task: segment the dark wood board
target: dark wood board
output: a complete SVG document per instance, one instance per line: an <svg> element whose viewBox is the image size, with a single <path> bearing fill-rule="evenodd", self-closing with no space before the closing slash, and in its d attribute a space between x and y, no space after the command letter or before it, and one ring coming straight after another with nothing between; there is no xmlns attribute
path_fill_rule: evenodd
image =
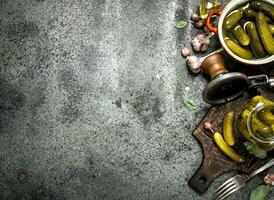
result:
<svg viewBox="0 0 274 200"><path fill-rule="evenodd" d="M249 173L253 171L267 162L267 160L273 155L268 155L268 158L263 160L254 158L247 153L243 145L244 140L239 133L235 132L236 144L234 149L241 154L245 156L246 160L243 164L237 164L224 155L220 150L215 144L212 138L212 134L205 131L203 125L204 127L204 122L208 121L212 123L216 130L222 132L222 125L224 113L227 111L232 111L236 112L238 117L245 104L249 101L251 97L246 94L244 96L238 99L228 103L221 105L211 107L196 129L195 129L193 134L202 146L203 156L203 160L201 165L195 173L188 182L189 186L197 192L201 194L205 193L210 185L214 180L217 177L221 175L226 172L236 170L243 173ZM273 90L263 90L261 95L266 97L274 101L274 95ZM270 154L274 154L271 151Z"/></svg>

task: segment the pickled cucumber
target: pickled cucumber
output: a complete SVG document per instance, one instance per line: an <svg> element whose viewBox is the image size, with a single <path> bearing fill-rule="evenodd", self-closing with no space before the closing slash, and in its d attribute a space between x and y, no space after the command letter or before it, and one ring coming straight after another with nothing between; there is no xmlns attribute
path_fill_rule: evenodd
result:
<svg viewBox="0 0 274 200"><path fill-rule="evenodd" d="M262 110L257 113L258 118L266 124L271 127L272 131L274 131L274 116L272 112L268 110Z"/></svg>
<svg viewBox="0 0 274 200"><path fill-rule="evenodd" d="M266 3L259 1L254 1L250 3L251 8L255 9L256 10L262 11L263 12L274 20L274 7Z"/></svg>
<svg viewBox="0 0 274 200"><path fill-rule="evenodd" d="M259 12L256 17L256 24L258 31L259 34L264 47L266 50L270 55L274 54L274 39L266 21L265 16L262 12Z"/></svg>
<svg viewBox="0 0 274 200"><path fill-rule="evenodd" d="M264 123L256 117L253 117L252 119L253 129L257 134L263 137L268 138L273 136L273 132L272 128Z"/></svg>
<svg viewBox="0 0 274 200"><path fill-rule="evenodd" d="M247 49L234 42L234 41L230 39L226 39L224 40L228 48L235 54L242 58L247 59L252 59L253 56L250 50Z"/></svg>
<svg viewBox="0 0 274 200"><path fill-rule="evenodd" d="M258 95L258 96L253 97L250 102L250 105L251 103L254 107L256 106L260 103L265 104L269 104L274 106L274 102L271 100L262 96Z"/></svg>
<svg viewBox="0 0 274 200"><path fill-rule="evenodd" d="M245 31L241 25L237 25L233 28L232 32L233 30L233 33L237 39L240 44L244 46L248 46L250 43L250 38Z"/></svg>
<svg viewBox="0 0 274 200"><path fill-rule="evenodd" d="M256 117L254 117L256 116L252 117L252 122L251 120L253 131L253 132L257 132L260 135L264 137L271 137L273 135L273 131L272 130L269 126L265 124ZM246 119L246 123L247 121L247 120L251 112L249 110L245 109L242 113L242 115L241 113L242 118Z"/></svg>
<svg viewBox="0 0 274 200"><path fill-rule="evenodd" d="M224 28L228 30L229 30L235 26L241 19L243 16L243 12L239 10L236 10L234 11L227 16L224 21Z"/></svg>
<svg viewBox="0 0 274 200"><path fill-rule="evenodd" d="M268 26L270 30L271 33L274 34L274 25L269 24Z"/></svg>
<svg viewBox="0 0 274 200"><path fill-rule="evenodd" d="M257 113L258 118L266 124L270 126L274 125L274 116L272 112L268 110L262 110Z"/></svg>
<svg viewBox="0 0 274 200"><path fill-rule="evenodd" d="M234 41L235 43L239 44L239 43L234 34L232 33L227 33L226 35L228 36L224 39L230 39Z"/></svg>
<svg viewBox="0 0 274 200"><path fill-rule="evenodd" d="M245 161L243 156L240 155L225 142L222 136L219 132L215 132L213 136L214 140L216 144L223 152L224 153L230 158L234 161L238 163L243 163Z"/></svg>
<svg viewBox="0 0 274 200"><path fill-rule="evenodd" d="M230 146L233 146L235 144L235 140L233 132L233 127L234 123L235 113L231 111L232 112L229 112L225 113L223 123L223 133L225 142Z"/></svg>
<svg viewBox="0 0 274 200"><path fill-rule="evenodd" d="M241 133L243 137L250 141L254 143L256 141L252 139L251 136L248 131L246 123L247 121L247 119L241 118L242 119L238 120L237 125L237 130Z"/></svg>
<svg viewBox="0 0 274 200"><path fill-rule="evenodd" d="M248 10L244 10L244 12L243 12L245 17L255 20L258 13L251 9L246 9ZM267 16L266 15L266 19L269 24L271 21L271 19Z"/></svg>
<svg viewBox="0 0 274 200"><path fill-rule="evenodd" d="M262 44L261 43L259 36L257 32L256 26L254 22L248 22L245 27L247 32L251 39L251 40L250 44L253 55L257 58L261 58L266 56L266 53Z"/></svg>

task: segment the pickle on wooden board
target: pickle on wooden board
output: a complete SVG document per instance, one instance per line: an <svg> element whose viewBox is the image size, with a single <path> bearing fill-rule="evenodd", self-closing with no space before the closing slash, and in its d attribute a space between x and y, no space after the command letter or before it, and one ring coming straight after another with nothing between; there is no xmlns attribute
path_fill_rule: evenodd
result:
<svg viewBox="0 0 274 200"><path fill-rule="evenodd" d="M224 28L228 30L229 30L235 26L241 19L243 16L243 12L239 10L236 10L234 11L227 16L224 21Z"/></svg>
<svg viewBox="0 0 274 200"><path fill-rule="evenodd" d="M242 58L247 59L252 59L253 56L251 51L241 46L232 40L230 39L226 39L224 40L227 46L233 53Z"/></svg>
<svg viewBox="0 0 274 200"><path fill-rule="evenodd" d="M268 26L270 30L271 33L274 34L274 25L269 24Z"/></svg>
<svg viewBox="0 0 274 200"><path fill-rule="evenodd" d="M215 132L213 136L215 142L218 147L222 150L225 155L226 155L234 161L238 163L243 163L245 161L243 156L240 155L225 142L222 136L219 132Z"/></svg>
<svg viewBox="0 0 274 200"><path fill-rule="evenodd" d="M266 50L270 55L274 54L274 39L266 21L265 16L262 12L259 12L257 16L256 17L256 24L258 31L259 34L264 47Z"/></svg>
<svg viewBox="0 0 274 200"><path fill-rule="evenodd" d="M251 9L247 9L246 11L245 9L243 13L245 17L255 20L258 13ZM271 21L271 19L267 16L266 15L266 19L269 24Z"/></svg>
<svg viewBox="0 0 274 200"><path fill-rule="evenodd" d="M235 144L235 140L234 136L233 129L235 114L232 110L231 112L227 112L224 114L223 125L223 133L225 142L230 146L233 146Z"/></svg>
<svg viewBox="0 0 274 200"><path fill-rule="evenodd" d="M254 22L249 21L246 25L245 27L247 32L250 37L251 41L250 44L253 55L257 58L261 58L266 56L266 53L262 44L261 43L259 36L257 32L256 26Z"/></svg>
<svg viewBox="0 0 274 200"><path fill-rule="evenodd" d="M254 1L250 3L251 8L255 9L256 10L262 11L263 12L274 20L274 7L271 5L267 3L265 3L261 1Z"/></svg>
<svg viewBox="0 0 274 200"><path fill-rule="evenodd" d="M232 29L233 33L237 39L240 44L244 46L248 46L250 43L250 38L245 31L241 25L237 25Z"/></svg>

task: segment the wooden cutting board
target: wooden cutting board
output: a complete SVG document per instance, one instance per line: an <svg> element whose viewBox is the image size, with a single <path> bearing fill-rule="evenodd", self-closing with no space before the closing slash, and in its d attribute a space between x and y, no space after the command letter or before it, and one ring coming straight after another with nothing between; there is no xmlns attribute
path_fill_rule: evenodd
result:
<svg viewBox="0 0 274 200"><path fill-rule="evenodd" d="M198 193L202 194L206 192L208 188L215 178L221 175L226 172L236 170L245 173L249 173L253 171L267 162L268 158L263 160L257 159L249 155L246 151L243 145L244 140L239 133L235 132L236 144L233 148L239 152L240 154L245 156L246 160L243 164L237 164L224 155L215 144L212 138L212 134L204 130L203 126L205 121L211 122L214 126L216 130L222 132L222 124L224 113L227 111L234 111L238 117L240 113L245 104L249 101L251 97L246 94L244 96L238 99L231 102L225 104L212 107L208 112L194 131L194 135L201 145L203 153L203 160L201 165L195 173L188 182L189 186L193 188ZM262 90L261 95L266 97L274 101L274 94L273 90ZM268 157L273 157L273 151L268 155Z"/></svg>

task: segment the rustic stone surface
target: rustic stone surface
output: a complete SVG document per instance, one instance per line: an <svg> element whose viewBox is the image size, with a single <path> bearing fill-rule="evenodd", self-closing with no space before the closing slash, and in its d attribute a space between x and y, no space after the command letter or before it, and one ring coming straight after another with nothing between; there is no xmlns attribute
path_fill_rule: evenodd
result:
<svg viewBox="0 0 274 200"><path fill-rule="evenodd" d="M189 73L180 54L178 47L181 41L187 45L196 32L190 24L184 30L176 30L174 24L176 19L188 19L198 1L185 1L143 0L137 1L119 0L115 1L101 0L0 0L0 7L0 199L164 199L209 199L217 185L233 174L225 175L217 179L204 196L199 196L188 187L187 181L201 163L201 149L195 139L191 134L209 107L201 100L201 92L207 81L203 76L194 76ZM247 199L250 192L260 182L258 176L240 192L229 199ZM194 100L198 106L197 110L192 112L183 106L183 100ZM212 46L211 51L217 47L216 41Z"/></svg>

